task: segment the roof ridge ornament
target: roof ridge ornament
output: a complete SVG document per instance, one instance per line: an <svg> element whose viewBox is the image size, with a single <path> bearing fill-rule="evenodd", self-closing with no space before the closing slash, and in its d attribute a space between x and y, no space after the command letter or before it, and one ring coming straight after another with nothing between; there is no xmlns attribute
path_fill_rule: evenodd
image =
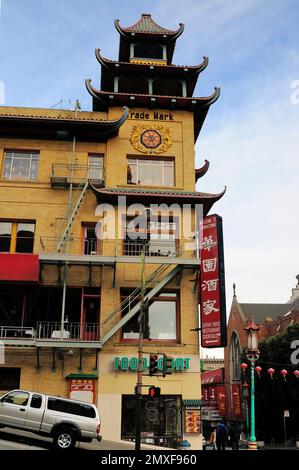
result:
<svg viewBox="0 0 299 470"><path fill-rule="evenodd" d="M184 29L184 24L179 22L179 28L176 30L172 30L162 27L153 20L151 14L142 14L139 20L135 23L130 26L126 27L121 27L119 19L115 19L114 22L115 27L120 34L125 37L129 34L149 34L160 35L168 37L170 39L176 39L183 33Z"/></svg>

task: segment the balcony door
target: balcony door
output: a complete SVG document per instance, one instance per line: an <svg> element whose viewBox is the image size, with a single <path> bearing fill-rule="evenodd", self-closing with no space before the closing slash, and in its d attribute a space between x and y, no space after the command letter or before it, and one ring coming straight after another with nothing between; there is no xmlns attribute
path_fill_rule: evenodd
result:
<svg viewBox="0 0 299 470"><path fill-rule="evenodd" d="M93 341L98 340L99 332L99 317L100 303L100 299L99 295L89 295L83 294L83 302L81 320L81 339L86 340Z"/></svg>

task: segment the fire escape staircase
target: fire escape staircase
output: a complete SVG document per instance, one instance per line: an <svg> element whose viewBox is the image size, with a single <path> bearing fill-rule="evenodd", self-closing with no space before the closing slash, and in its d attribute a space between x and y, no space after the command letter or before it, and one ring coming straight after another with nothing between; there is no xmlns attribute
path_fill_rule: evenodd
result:
<svg viewBox="0 0 299 470"><path fill-rule="evenodd" d="M87 191L89 184L89 179L86 179L88 180L82 182L78 187L75 194L79 194L78 198L74 207L67 221L67 223L62 236L58 242L57 245L57 252L60 253L65 243L66 242L67 242L70 230L74 222L77 213L83 201L85 195Z"/></svg>
<svg viewBox="0 0 299 470"><path fill-rule="evenodd" d="M100 323L101 336L101 344L102 346L120 329L132 318L140 311L141 297L141 287L137 287L121 304L120 307L115 309L104 321ZM161 264L150 276L145 282L145 287L146 293L144 297L144 301L150 301L155 296L173 279L182 272L183 266L181 265L176 266ZM124 314L124 315L120 320L119 318Z"/></svg>

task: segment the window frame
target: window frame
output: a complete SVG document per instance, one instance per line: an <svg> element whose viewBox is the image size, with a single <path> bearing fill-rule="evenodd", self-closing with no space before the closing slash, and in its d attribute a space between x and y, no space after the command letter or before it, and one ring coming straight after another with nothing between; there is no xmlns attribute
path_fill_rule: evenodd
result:
<svg viewBox="0 0 299 470"><path fill-rule="evenodd" d="M89 152L88 155L88 178L93 181L105 180L104 179L104 153L98 152L100 153L94 152ZM91 162L92 158L96 158L101 159L101 166L102 167L98 166L99 169L100 167L102 171L101 178L95 178L91 177L90 171L91 171L97 168L95 165L93 169Z"/></svg>
<svg viewBox="0 0 299 470"><path fill-rule="evenodd" d="M81 222L81 251L84 256L88 256L93 254L89 253L85 253L85 241L87 240L91 240L86 237L86 231L89 229L94 229L95 231L96 227L97 223L95 222ZM92 251L96 251L96 255L99 255L101 246L100 241L96 235L96 231L95 236L96 250L89 250Z"/></svg>
<svg viewBox="0 0 299 470"><path fill-rule="evenodd" d="M11 219L0 219L0 224L3 223L8 223L12 225L11 229L10 240L10 246L9 251L0 251L0 255L2 253L17 254L33 254L34 252L34 248L36 232L36 220L31 220L17 219L19 220ZM18 226L19 224L23 224L34 225L34 227L33 238L28 237L29 238L27 239L33 241L32 250L31 252L21 251L17 251L18 233ZM19 240L23 238L27 238L27 237L21 237L20 236ZM1 235L0 238L1 240Z"/></svg>
<svg viewBox="0 0 299 470"><path fill-rule="evenodd" d="M169 241L169 243L174 240L175 250L179 249L180 243L180 219L178 215L164 216L159 214L154 216L154 220L149 220L149 224L146 231L147 237L146 236L147 241L152 242L157 242L162 241L162 246L164 241ZM125 256L131 256L130 243L131 240L131 246L133 247L135 242L137 248L136 252L136 256L141 254L141 246L144 242L144 238L138 238L136 233L140 233L140 235L144 235L145 231L142 228L135 232L131 232L136 234L136 238L127 238L127 234L130 233L130 229L128 229L128 226L133 219L137 216L124 214L122 217L123 239L123 247L122 254ZM162 226L154 228L150 227L149 225L157 222L160 224L167 224L174 227L169 227L168 231ZM164 234L168 234L169 238L167 239L151 237L151 235L156 235L160 236ZM160 254L161 256L166 257L171 255ZM140 253L138 253L138 246L140 246ZM152 254L153 257L158 256L157 254L154 255Z"/></svg>
<svg viewBox="0 0 299 470"><path fill-rule="evenodd" d="M152 154L147 156L133 155L127 155L127 177L126 184L130 186L135 186L139 187L143 186L150 187L156 187L171 188L176 186L175 162L175 157L170 156L168 157L153 156ZM138 174L138 166L139 166L138 162L150 161L155 162L160 162L162 170L162 178L163 182L162 184L154 183L149 184L142 182L129 183L129 173L128 168L134 163L130 163L130 160L135 160L136 170L136 180L139 181ZM164 184L165 180L165 169L168 165L163 165L161 164L168 161L173 164L168 166L173 168L173 173L172 184L168 185ZM132 170L131 173L132 175Z"/></svg>
<svg viewBox="0 0 299 470"><path fill-rule="evenodd" d="M2 179L6 181L23 181L34 182L38 180L39 167L40 155L40 150L32 149L5 149L4 152L3 158ZM17 158L14 154L25 154L30 155L28 174L27 176L12 176L13 170L13 163L15 158ZM32 160L37 161L37 166L36 177L34 178L31 177L32 165ZM11 159L10 165L9 176L5 176L5 169L6 159ZM9 153L12 156L8 156ZM36 156L36 158L33 157Z"/></svg>
<svg viewBox="0 0 299 470"><path fill-rule="evenodd" d="M158 301L161 302L175 302L176 306L175 320L176 330L176 338L172 339L162 339L148 338L144 337L143 339L145 343L164 343L181 344L181 312L180 295L180 291L176 289L164 289L159 296L159 294L151 299L151 303ZM138 342L138 337L134 338L124 338L123 336L124 332L122 327L121 332L121 343L134 343ZM121 302L127 298L130 293L129 289L124 288L120 290L120 296ZM176 293L176 297L169 295L166 294L173 294ZM135 318L137 318L139 314L135 314Z"/></svg>

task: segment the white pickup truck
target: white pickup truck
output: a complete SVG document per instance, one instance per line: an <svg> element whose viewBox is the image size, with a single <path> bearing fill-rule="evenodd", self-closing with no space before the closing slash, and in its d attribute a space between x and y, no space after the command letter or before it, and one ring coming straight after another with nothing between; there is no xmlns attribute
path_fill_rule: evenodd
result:
<svg viewBox="0 0 299 470"><path fill-rule="evenodd" d="M55 448L63 450L73 449L77 441L90 442L94 439L101 440L100 431L100 419L98 411L95 405L79 401L41 394L41 393L23 390L14 390L0 397L0 427L9 427L29 431L43 436L52 438Z"/></svg>

